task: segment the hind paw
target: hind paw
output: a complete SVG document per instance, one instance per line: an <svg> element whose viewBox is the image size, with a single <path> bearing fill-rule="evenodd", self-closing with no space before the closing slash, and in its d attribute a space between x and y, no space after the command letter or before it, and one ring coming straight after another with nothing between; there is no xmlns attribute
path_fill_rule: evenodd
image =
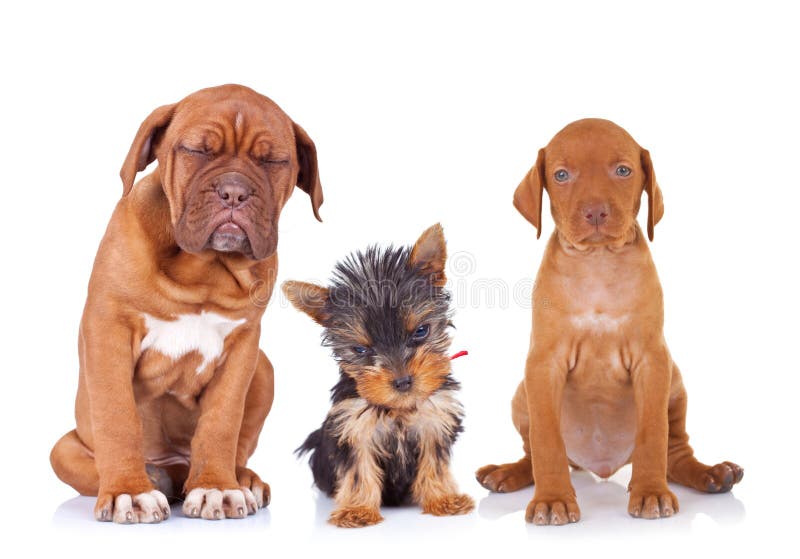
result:
<svg viewBox="0 0 800 559"><path fill-rule="evenodd" d="M515 491L533 484L532 468L529 461L524 459L519 462L499 465L488 465L481 468L476 472L476 479L483 487L491 491L502 493Z"/></svg>
<svg viewBox="0 0 800 559"><path fill-rule="evenodd" d="M742 480L744 473L744 469L734 463L726 461L709 468L703 475L703 486L705 491L711 493L722 493L730 491L734 485L738 483Z"/></svg>
<svg viewBox="0 0 800 559"><path fill-rule="evenodd" d="M271 503L271 492L269 484L265 482L254 472L248 468L237 468L237 480L241 489L245 496L249 514L254 514L258 509L266 507Z"/></svg>

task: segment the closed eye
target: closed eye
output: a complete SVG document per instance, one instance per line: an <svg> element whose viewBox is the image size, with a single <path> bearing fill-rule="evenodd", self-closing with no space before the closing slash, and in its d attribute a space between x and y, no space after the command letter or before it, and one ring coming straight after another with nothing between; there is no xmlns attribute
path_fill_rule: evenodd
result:
<svg viewBox="0 0 800 559"><path fill-rule="evenodd" d="M270 156L265 157L260 157L256 159L260 165L285 165L290 162L289 158L285 158Z"/></svg>
<svg viewBox="0 0 800 559"><path fill-rule="evenodd" d="M193 147L181 145L180 148L183 151L193 156L209 157L213 155L213 152L207 148Z"/></svg>

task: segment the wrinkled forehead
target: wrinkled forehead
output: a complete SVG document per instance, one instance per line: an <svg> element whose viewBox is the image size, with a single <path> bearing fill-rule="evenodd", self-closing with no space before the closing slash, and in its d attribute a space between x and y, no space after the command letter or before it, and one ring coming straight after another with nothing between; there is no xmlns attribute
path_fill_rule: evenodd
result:
<svg viewBox="0 0 800 559"><path fill-rule="evenodd" d="M639 160L641 148L631 136L622 128L612 122L599 119L586 119L572 123L557 133L546 147L545 152L547 165L591 163L605 164L624 159L634 162Z"/></svg>
<svg viewBox="0 0 800 559"><path fill-rule="evenodd" d="M168 131L173 134L184 134L188 132L215 132L224 137L232 130L238 137L251 136L257 134L266 136L278 143L290 143L294 141L294 133L291 119L275 104L267 98L259 95L250 96L232 95L206 95L196 94L185 99L179 103Z"/></svg>

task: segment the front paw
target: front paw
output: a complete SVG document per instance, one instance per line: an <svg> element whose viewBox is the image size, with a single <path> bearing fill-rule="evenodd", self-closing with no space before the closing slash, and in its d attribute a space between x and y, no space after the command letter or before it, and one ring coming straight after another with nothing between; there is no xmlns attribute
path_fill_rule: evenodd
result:
<svg viewBox="0 0 800 559"><path fill-rule="evenodd" d="M213 488L196 488L189 491L184 502L182 509L186 516L194 518L200 517L209 520L218 520L224 518L243 518L255 512L254 502L249 503L244 492L240 489L221 490Z"/></svg>
<svg viewBox="0 0 800 559"><path fill-rule="evenodd" d="M332 512L329 519L330 524L340 527L349 528L364 527L380 523L383 519L378 508L361 506L362 507L346 507L340 508Z"/></svg>
<svg viewBox="0 0 800 559"><path fill-rule="evenodd" d="M422 504L423 513L441 516L466 514L474 509L474 501L469 495L463 494L451 494L427 501Z"/></svg>
<svg viewBox="0 0 800 559"><path fill-rule="evenodd" d="M630 515L637 518L654 519L674 516L673 515L679 511L679 504L675 495L665 487L661 488L649 489L639 489L631 488L628 509Z"/></svg>
<svg viewBox="0 0 800 559"><path fill-rule="evenodd" d="M128 493L101 493L98 497L94 511L96 520L106 522L111 521L121 524L150 523L157 523L170 517L170 507L166 496L156 489L146 492L132 494Z"/></svg>
<svg viewBox="0 0 800 559"><path fill-rule="evenodd" d="M555 525L559 526L580 521L580 511L575 497L571 495L566 495L549 498L541 498L535 495L528 505L526 511L526 521L538 525Z"/></svg>

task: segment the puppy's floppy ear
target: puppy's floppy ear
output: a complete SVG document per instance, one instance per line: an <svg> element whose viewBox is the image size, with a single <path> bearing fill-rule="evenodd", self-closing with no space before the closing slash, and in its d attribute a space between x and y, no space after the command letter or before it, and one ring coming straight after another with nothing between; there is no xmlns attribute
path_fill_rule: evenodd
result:
<svg viewBox="0 0 800 559"><path fill-rule="evenodd" d="M319 175L316 148L314 143L302 127L295 123L293 123L298 159L300 168L297 180L297 186L307 193L310 196L314 215L318 221L322 221L319 214L319 208L323 202L323 195Z"/></svg>
<svg viewBox="0 0 800 559"><path fill-rule="evenodd" d="M654 226L663 218L664 210L663 195L657 183L653 166L648 150L643 149L641 155L641 162L645 175L645 182L642 190L648 194L648 217L647 226L648 238L652 242L654 238Z"/></svg>
<svg viewBox="0 0 800 559"><path fill-rule="evenodd" d="M330 293L328 289L315 284L296 281L287 281L282 284L283 292L294 307L310 316L313 320L322 325L330 318L330 314L327 308Z"/></svg>
<svg viewBox="0 0 800 559"><path fill-rule="evenodd" d="M129 193L133 186L136 174L146 168L155 158L155 149L158 139L173 117L177 103L157 108L143 121L134 139L120 171L120 176L123 183L123 197Z"/></svg>
<svg viewBox="0 0 800 559"><path fill-rule="evenodd" d="M545 184L545 150L543 148L539 150L536 162L516 189L513 200L514 206L537 230L537 240L541 235L541 219L543 192Z"/></svg>
<svg viewBox="0 0 800 559"><path fill-rule="evenodd" d="M447 256L446 249L446 244L441 224L437 223L424 231L413 247L409 259L410 265L428 277L433 286L442 287L446 284L445 265Z"/></svg>

